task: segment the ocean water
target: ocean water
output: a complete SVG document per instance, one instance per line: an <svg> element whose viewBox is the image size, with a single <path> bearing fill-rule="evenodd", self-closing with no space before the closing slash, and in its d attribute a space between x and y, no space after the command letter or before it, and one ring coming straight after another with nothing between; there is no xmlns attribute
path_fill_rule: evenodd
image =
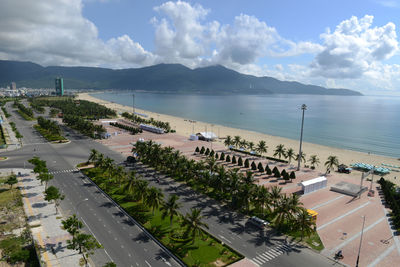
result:
<svg viewBox="0 0 400 267"><path fill-rule="evenodd" d="M255 131L267 134L298 140L300 136L301 120L301 105L306 103L303 140L312 143L393 157L400 158L400 97L372 96L331 96L309 95L210 95L184 94L168 94L135 92L135 107L155 112L221 125ZM132 93L122 92L95 93L91 96L117 103L132 106L133 102Z"/></svg>

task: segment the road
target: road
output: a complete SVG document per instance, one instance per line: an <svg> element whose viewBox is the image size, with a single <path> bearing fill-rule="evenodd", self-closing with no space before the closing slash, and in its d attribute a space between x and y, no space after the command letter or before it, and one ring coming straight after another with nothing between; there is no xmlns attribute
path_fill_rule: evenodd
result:
<svg viewBox="0 0 400 267"><path fill-rule="evenodd" d="M136 226L125 217L93 186L78 173L71 172L76 164L87 160L90 150L94 148L119 163L125 160L121 155L94 141L67 129L71 143L67 144L48 144L30 128L31 123L20 119L17 114L11 118L16 122L17 127L24 136L23 141L26 145L22 149L3 154L10 157L4 167L21 167L26 160L32 157L33 152L48 162L48 168L55 176L53 183L62 190L66 197L61 206L63 210L73 213L78 204L79 214L96 237L103 245L110 257L120 266L134 266L133 261L138 266L165 266L164 258L174 266L178 264L171 259ZM186 213L193 207L202 207L205 221L209 226L209 232L256 263L261 266L329 266L338 264L306 248L286 243L285 237L276 235L272 230L260 231L246 224L246 218L221 206L216 202L203 195L199 195L186 186L178 184L168 177L164 177L148 171L138 164L136 168L151 185L162 189L165 195L173 193L179 195L183 205L181 213ZM110 260L105 251L99 251L93 258L96 263L101 263ZM161 183L156 183L156 177L160 179ZM82 201L87 197L88 201ZM36 152L32 151L35 146Z"/></svg>
<svg viewBox="0 0 400 267"><path fill-rule="evenodd" d="M1 154L10 158L0 164L2 168L29 168L33 167L26 161L34 156L38 156L47 162L48 170L56 177L48 184L56 186L65 194L65 198L61 203L61 208L63 215L77 213L86 226L85 230L93 234L105 248L98 251L91 257L96 266L102 266L107 262L113 261L119 266L181 266L174 259L170 258L160 246L153 241L136 225L128 218L88 181L83 176L80 172L74 172L76 164L87 160L90 149L94 148L107 155L111 156L119 162L123 160L122 156L95 142L72 131L69 131L71 143L67 144L48 144L32 127L33 123L21 119L8 102L7 107L8 112L12 114L11 120L15 122L17 128L23 136L23 149L3 153Z"/></svg>

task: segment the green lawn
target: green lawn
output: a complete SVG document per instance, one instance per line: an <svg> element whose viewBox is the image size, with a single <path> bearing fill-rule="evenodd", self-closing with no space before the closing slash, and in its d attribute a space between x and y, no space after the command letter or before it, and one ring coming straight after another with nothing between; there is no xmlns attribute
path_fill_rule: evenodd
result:
<svg viewBox="0 0 400 267"><path fill-rule="evenodd" d="M153 216L153 211L148 209L143 203L130 201L127 199L125 194L121 194L118 189L108 189L108 194L118 203L133 217L139 222L172 252L176 255L181 258L183 262L189 266L226 266L234 262L243 258L243 256L233 250L216 239L206 232L203 233L203 237L196 237L193 243L191 239L181 237L184 230L180 225L180 218L174 217L171 228L169 217L162 219L162 213L156 208ZM96 168L82 170L85 174L96 182L103 172Z"/></svg>

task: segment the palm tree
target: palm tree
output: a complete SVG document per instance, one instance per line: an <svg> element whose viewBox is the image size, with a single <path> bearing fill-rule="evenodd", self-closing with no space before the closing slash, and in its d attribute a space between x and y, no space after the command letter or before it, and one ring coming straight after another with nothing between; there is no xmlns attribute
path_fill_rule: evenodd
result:
<svg viewBox="0 0 400 267"><path fill-rule="evenodd" d="M246 184L253 184L254 181L253 172L249 171L246 171L246 174L243 178L243 182Z"/></svg>
<svg viewBox="0 0 400 267"><path fill-rule="evenodd" d="M281 198L281 194L282 188L277 186L273 186L272 188L271 186L270 196L272 204L274 208L274 210L276 209L280 198Z"/></svg>
<svg viewBox="0 0 400 267"><path fill-rule="evenodd" d="M262 214L264 217L264 212L266 207L269 213L271 210L269 204L271 199L270 196L269 189L263 186L259 186L256 195L256 201L261 209Z"/></svg>
<svg viewBox="0 0 400 267"><path fill-rule="evenodd" d="M146 202L149 207L153 209L152 210L153 216L154 214L154 210L160 206L163 202L163 194L160 189L153 187L151 187L148 191L146 195Z"/></svg>
<svg viewBox="0 0 400 267"><path fill-rule="evenodd" d="M96 149L92 149L91 148L90 153L87 163L89 164L91 162L95 162L97 159L99 155L99 153Z"/></svg>
<svg viewBox="0 0 400 267"><path fill-rule="evenodd" d="M311 155L308 161L309 161L313 169L315 168L315 165L319 165L320 162L317 156L318 155Z"/></svg>
<svg viewBox="0 0 400 267"><path fill-rule="evenodd" d="M286 152L283 144L278 144L280 145L277 145L275 150L274 151L274 156L278 156L280 160L281 158L281 157L285 155Z"/></svg>
<svg viewBox="0 0 400 267"><path fill-rule="evenodd" d="M239 136L234 136L233 143L237 149L239 146L241 141L241 137Z"/></svg>
<svg viewBox="0 0 400 267"><path fill-rule="evenodd" d="M177 202L179 198L177 195L174 194L170 195L167 201L161 206L160 211L162 211L162 219L166 218L168 215L170 219L170 227L172 227L172 224L174 216L178 216L179 215L178 210L181 206L181 204Z"/></svg>
<svg viewBox="0 0 400 267"><path fill-rule="evenodd" d="M254 150L255 146L254 142L250 141L250 143L249 141L247 145L249 150L252 151Z"/></svg>
<svg viewBox="0 0 400 267"><path fill-rule="evenodd" d="M105 159L103 154L99 154L96 158L95 164L94 162L95 167L99 167L103 166L104 162Z"/></svg>
<svg viewBox="0 0 400 267"><path fill-rule="evenodd" d="M301 160L300 161L306 162L306 154L303 152L301 152ZM299 159L299 154L296 154L295 160L298 161Z"/></svg>
<svg viewBox="0 0 400 267"><path fill-rule="evenodd" d="M232 137L229 135L228 135L225 140L224 143L224 145L228 147L232 145L233 143Z"/></svg>
<svg viewBox="0 0 400 267"><path fill-rule="evenodd" d="M200 228L203 227L207 229L209 228L207 224L203 222L202 221L203 217L201 214L201 209L195 208L191 208L191 212L186 214L184 218L184 220L182 224L183 227L187 227L187 229L186 233L191 235L192 241L192 243L194 243L196 236L202 236L204 231Z"/></svg>
<svg viewBox="0 0 400 267"><path fill-rule="evenodd" d="M242 148L246 149L248 146L248 142L246 140L242 139L239 144L241 148Z"/></svg>
<svg viewBox="0 0 400 267"><path fill-rule="evenodd" d="M142 201L146 199L148 190L148 182L144 180L137 180L133 194L136 199L138 200L142 200Z"/></svg>
<svg viewBox="0 0 400 267"><path fill-rule="evenodd" d="M329 156L326 162L325 161L325 165L327 168L326 175L334 166L338 166L339 164L338 158L335 156L331 156L333 155Z"/></svg>
<svg viewBox="0 0 400 267"><path fill-rule="evenodd" d="M266 146L266 142L262 140L260 140L256 148L256 150L261 156L262 154L267 152L267 148L269 147Z"/></svg>
<svg viewBox="0 0 400 267"><path fill-rule="evenodd" d="M315 222L312 217L307 211L305 208L299 208L299 210L298 210L295 222L296 228L300 230L301 232L301 240L303 240L304 235L309 236L314 232L315 226Z"/></svg>
<svg viewBox="0 0 400 267"><path fill-rule="evenodd" d="M290 164L292 159L295 159L295 153L293 149L291 148L289 148L286 152L286 157L288 160L290 166Z"/></svg>
<svg viewBox="0 0 400 267"><path fill-rule="evenodd" d="M207 166L210 171L210 172L214 172L215 168L217 164L216 159L213 157L208 157L206 160Z"/></svg>
<svg viewBox="0 0 400 267"><path fill-rule="evenodd" d="M292 208L291 207L290 198L287 197L286 194L282 194L280 200L279 199L279 204L274 211L275 215L274 219L273 220L275 224L278 228L281 228L284 224L289 222L292 217L293 216L291 212Z"/></svg>

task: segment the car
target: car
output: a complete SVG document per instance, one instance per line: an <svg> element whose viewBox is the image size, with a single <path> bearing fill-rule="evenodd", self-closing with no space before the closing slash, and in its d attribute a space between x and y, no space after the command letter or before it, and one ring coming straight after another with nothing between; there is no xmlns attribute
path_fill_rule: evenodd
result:
<svg viewBox="0 0 400 267"><path fill-rule="evenodd" d="M270 224L266 221L255 216L251 216L253 217L249 218L248 222L261 229L263 229Z"/></svg>

